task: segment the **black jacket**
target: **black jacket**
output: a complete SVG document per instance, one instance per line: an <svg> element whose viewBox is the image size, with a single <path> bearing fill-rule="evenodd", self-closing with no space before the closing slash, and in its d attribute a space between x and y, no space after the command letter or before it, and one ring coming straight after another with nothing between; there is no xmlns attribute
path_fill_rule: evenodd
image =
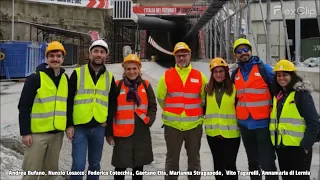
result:
<svg viewBox="0 0 320 180"><path fill-rule="evenodd" d="M68 118L67 127L73 126L73 111L74 99L77 89L77 76L76 71L73 71L70 78L69 83L68 104ZM112 124L113 122L113 118L116 110L117 102L117 96L116 85L114 77L112 77L112 81L109 94L108 115L107 120L107 124ZM96 84L99 78L106 70L105 66L104 65L96 75L95 71L91 68L90 63L88 65L91 76L94 83ZM78 125L78 126L87 127L94 127L98 125L101 125L93 117L89 123L85 124ZM112 126L107 126L106 129L106 136L108 133L112 133Z"/></svg>
<svg viewBox="0 0 320 180"><path fill-rule="evenodd" d="M44 64L40 64L36 69L36 72L32 74L27 77L22 91L18 106L19 112L19 117L20 135L22 136L32 134L31 131L31 113L33 105L34 100L37 93L37 91L40 87L40 76L39 72L45 72L53 81L57 88L58 86L62 75L65 75L68 80L68 76L65 73L65 69L61 68L60 70L60 74L56 77L52 68L47 68L47 63L42 63ZM55 131L47 132L49 133L53 133L62 132L57 130Z"/></svg>
<svg viewBox="0 0 320 180"><path fill-rule="evenodd" d="M318 115L313 99L311 95L311 91L313 90L311 83L307 81L302 81L304 82L297 82L294 87L294 89L296 92L294 99L294 103L295 103L300 114L304 119L306 123L306 129L304 134L304 138L302 140L300 146L307 150L311 150L319 132L319 122ZM277 105L277 118L278 120L282 111L283 105L285 101L290 93L288 92L284 94L282 98L278 100Z"/></svg>

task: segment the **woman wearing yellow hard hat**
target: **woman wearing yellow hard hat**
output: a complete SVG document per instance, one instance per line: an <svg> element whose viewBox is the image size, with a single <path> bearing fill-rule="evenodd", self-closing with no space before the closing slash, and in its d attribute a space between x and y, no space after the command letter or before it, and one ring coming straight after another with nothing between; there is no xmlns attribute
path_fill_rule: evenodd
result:
<svg viewBox="0 0 320 180"><path fill-rule="evenodd" d="M141 74L141 67L142 65L139 58L134 54L130 54L123 60L122 67L124 68L123 79L116 81L118 87L119 93L117 100L117 110L115 114L113 125L113 137L107 137L107 140L110 145L114 145L112 160L112 164L115 168L115 171L124 171L128 168L133 168L133 180L139 180L143 178L140 174L134 174L138 171L143 171L143 166L149 164L153 161L153 156L150 128L154 122L156 117L157 107L155 95L151 85L147 80L142 79ZM114 180L124 180L124 175L115 175Z"/></svg>
<svg viewBox="0 0 320 180"><path fill-rule="evenodd" d="M288 60L280 60L274 67L275 75L274 88L275 95L273 98L273 108L270 117L270 125L269 125L271 140L276 149L280 168L281 171L285 171L289 173L292 171L294 172L293 176L288 176L284 175L281 177L285 180L291 180L295 179L304 180L310 180L310 176L305 174L302 176L295 173L300 171L303 172L310 171L312 156L312 149L313 145L317 140L317 136L319 129L319 125L318 114L314 104L314 102L310 93L313 89L311 83L302 79L302 78L297 75L296 68L293 63Z"/></svg>
<svg viewBox="0 0 320 180"><path fill-rule="evenodd" d="M207 136L207 140L212 153L214 165L214 170L222 172L224 176L218 175L214 177L218 180L237 180L238 176L236 175L226 176L226 170L230 170L237 173L236 162L240 141L240 134L237 123L235 107L236 91L234 86L230 78L228 64L221 58L216 58L211 60L210 65L211 76L207 87L207 91L205 113L205 118L203 122Z"/></svg>

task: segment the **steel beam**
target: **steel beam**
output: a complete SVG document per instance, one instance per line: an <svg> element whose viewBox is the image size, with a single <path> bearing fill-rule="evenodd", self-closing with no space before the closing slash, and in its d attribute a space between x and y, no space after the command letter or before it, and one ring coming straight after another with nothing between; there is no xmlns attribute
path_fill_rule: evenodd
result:
<svg viewBox="0 0 320 180"><path fill-rule="evenodd" d="M177 22L176 24L174 21L171 21L155 17L147 16L143 16L137 15L137 24L139 29L142 30L151 30L164 31L169 32L167 31L172 31L177 30L175 29L178 28Z"/></svg>
<svg viewBox="0 0 320 180"><path fill-rule="evenodd" d="M212 19L215 14L220 10L227 1L228 0L214 0L207 9L205 13L201 16L199 20L190 30L184 37L183 39L186 41L188 41L192 36L196 35L201 28L211 19Z"/></svg>

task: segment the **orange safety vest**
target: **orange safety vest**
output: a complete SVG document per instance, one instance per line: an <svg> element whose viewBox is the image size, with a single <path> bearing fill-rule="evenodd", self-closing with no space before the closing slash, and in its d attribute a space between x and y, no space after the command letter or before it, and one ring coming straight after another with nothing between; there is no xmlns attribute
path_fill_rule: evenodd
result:
<svg viewBox="0 0 320 180"><path fill-rule="evenodd" d="M175 68L166 71L165 76L165 81L167 88L167 95L165 99L164 110L165 111L180 115L184 110L187 116L198 116L203 115L202 102L200 95L202 86L202 78L201 74L198 70L192 69L191 70L185 83L183 86L183 82Z"/></svg>
<svg viewBox="0 0 320 180"><path fill-rule="evenodd" d="M236 107L236 111L237 119L242 120L246 120L249 116L249 112L254 120L257 120L265 119L269 118L271 107L271 96L267 85L264 80L261 76L258 69L258 65L256 63L253 67L250 73L247 81L245 82L241 73L239 69L235 77L235 86L237 91L237 95L238 101Z"/></svg>
<svg viewBox="0 0 320 180"><path fill-rule="evenodd" d="M139 96L141 100L141 102L140 106L137 106L133 101L128 103L126 99L129 88L122 83L119 94L117 100L118 105L113 124L113 133L115 137L128 137L132 135L134 131L135 112L142 120L143 120L146 125L149 121L149 117L147 115L148 103L148 99L146 91L146 90L141 82L137 90ZM146 80L144 80L148 88L149 82ZM117 80L116 83L118 87L120 80Z"/></svg>

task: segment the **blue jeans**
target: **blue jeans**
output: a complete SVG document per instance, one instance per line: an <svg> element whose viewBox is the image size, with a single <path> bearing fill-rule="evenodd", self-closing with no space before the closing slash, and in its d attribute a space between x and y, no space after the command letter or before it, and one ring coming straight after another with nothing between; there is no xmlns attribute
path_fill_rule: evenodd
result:
<svg viewBox="0 0 320 180"><path fill-rule="evenodd" d="M100 161L101 161L104 142L105 128L99 125L99 126L93 128L77 127L76 125L74 136L72 142L72 159L73 159L71 171L79 171L84 172L86 165L86 161L87 151L88 149L88 161L89 165L88 170L93 171L100 171ZM70 176L70 180L83 180L82 174L77 176ZM87 176L87 180L98 180L100 176L96 176L90 175L92 176Z"/></svg>

